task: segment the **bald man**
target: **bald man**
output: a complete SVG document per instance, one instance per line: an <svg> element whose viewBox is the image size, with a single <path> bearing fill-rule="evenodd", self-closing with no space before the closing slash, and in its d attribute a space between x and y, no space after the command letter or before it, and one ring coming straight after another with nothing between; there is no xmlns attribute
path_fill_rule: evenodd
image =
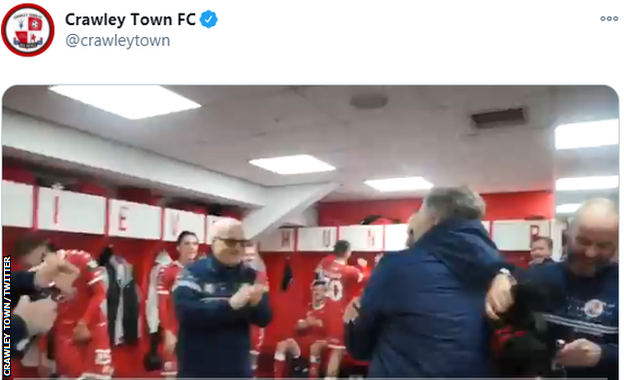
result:
<svg viewBox="0 0 624 380"><path fill-rule="evenodd" d="M618 246L618 227L619 217L616 204L606 199L595 199L587 202L578 210L569 229L566 249L566 258L564 262L548 264L532 267L522 275L517 274L519 281L529 280L555 286L566 295L564 304L552 306L543 316L551 328L565 343L555 359L555 363L564 367L569 377L601 378L618 379L618 266L614 261ZM513 304L513 298L509 289L517 281L508 274L501 274L495 278L488 293L486 305L488 315L495 320Z"/></svg>
<svg viewBox="0 0 624 380"><path fill-rule="evenodd" d="M226 218L214 224L214 238L212 242L213 255L190 265L182 271L175 286L174 295L176 313L179 321L179 333L177 346L178 370L178 378L209 378L213 377L232 378L253 378L249 356L250 346L250 326L266 327L272 319L272 314L269 304L265 284L258 282L258 272L251 267L243 264L246 241L241 223L237 220Z"/></svg>

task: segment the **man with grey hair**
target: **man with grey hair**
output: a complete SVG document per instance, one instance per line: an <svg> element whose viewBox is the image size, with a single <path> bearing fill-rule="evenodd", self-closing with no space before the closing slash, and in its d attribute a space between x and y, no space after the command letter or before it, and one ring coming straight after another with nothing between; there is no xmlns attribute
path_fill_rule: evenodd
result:
<svg viewBox="0 0 624 380"><path fill-rule="evenodd" d="M554 359L555 364L565 367L568 377L601 378L618 379L618 316L619 312L618 293L618 268L614 258L617 254L619 217L617 205L609 199L594 199L584 203L577 212L570 226L566 242L566 257L564 262L547 264L530 268L526 273L513 274L517 279L507 274L502 274L496 277L488 293L486 305L487 314L494 319L509 309L514 301L511 289L516 282L533 281L560 291L566 296L561 304L553 305L543 315L557 339L562 339L565 343Z"/></svg>
<svg viewBox="0 0 624 380"><path fill-rule="evenodd" d="M485 204L481 197L468 187L454 188L435 188L427 195L419 211L410 218L408 229L407 250L385 254L372 274L361 300L354 300L345 313L345 343L350 354L359 360L370 360L368 377L475 377L489 377L492 368L488 352L491 331L483 319L483 301L491 281L504 263L481 221L485 211Z"/></svg>

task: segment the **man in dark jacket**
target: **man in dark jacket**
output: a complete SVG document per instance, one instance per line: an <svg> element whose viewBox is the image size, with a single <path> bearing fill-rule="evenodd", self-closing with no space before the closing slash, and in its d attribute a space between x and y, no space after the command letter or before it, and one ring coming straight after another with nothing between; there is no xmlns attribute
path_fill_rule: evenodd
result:
<svg viewBox="0 0 624 380"><path fill-rule="evenodd" d="M373 272L360 303L357 299L345 312L347 350L357 359L370 360L369 377L390 377L484 377L490 375L491 365L488 349L491 333L483 314L484 298L491 280L504 264L494 244L490 239L480 219L484 216L485 204L479 195L467 188L432 189L425 199L420 211L410 219L408 230L408 250L385 254Z"/></svg>
<svg viewBox="0 0 624 380"><path fill-rule="evenodd" d="M33 302L27 294L31 294L35 293L36 286L34 273L24 272L23 271L11 273L11 282L14 287L16 296L16 307L12 310L10 335L11 339L11 357L21 357L24 353L18 348L23 341L34 335L47 332L52 326L56 318L56 303L48 297Z"/></svg>
<svg viewBox="0 0 624 380"><path fill-rule="evenodd" d="M178 362L178 378L184 378L253 378L249 354L250 348L250 324L265 327L270 323L272 316L265 283L260 283L255 270L243 263L246 242L241 223L232 219L223 219L213 225L215 237L212 244L213 252L212 256L194 263L182 271L175 286L174 295L175 308L179 323L178 343L176 347Z"/></svg>
<svg viewBox="0 0 624 380"><path fill-rule="evenodd" d="M527 272L513 275L520 281L530 281L543 284L561 291L565 296L565 303L554 305L541 317L548 322L550 331L565 343L554 359L556 365L563 366L568 378L606 378L613 380L618 379L618 344L619 334L618 265L613 259L617 253L619 217L617 205L609 199L594 199L586 202L578 210L569 228L565 249L567 253L565 261L533 266ZM516 282L513 276L502 274L495 278L488 293L486 311L491 318L496 319L508 310L514 301L511 290L512 285Z"/></svg>

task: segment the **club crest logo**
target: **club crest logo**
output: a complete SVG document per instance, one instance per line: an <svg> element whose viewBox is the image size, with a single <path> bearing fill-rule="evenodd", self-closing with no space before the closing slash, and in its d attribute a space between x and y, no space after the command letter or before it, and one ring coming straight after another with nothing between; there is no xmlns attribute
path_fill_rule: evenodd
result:
<svg viewBox="0 0 624 380"><path fill-rule="evenodd" d="M95 260L91 259L87 264L88 268L93 271L98 269L99 267L98 263Z"/></svg>
<svg viewBox="0 0 624 380"><path fill-rule="evenodd" d="M51 44L54 37L54 24L51 16L43 7L33 4L28 4L19 5L11 9L4 17L1 28L2 38L7 48L17 55L25 57L29 57L36 56L44 52Z"/></svg>
<svg viewBox="0 0 624 380"><path fill-rule="evenodd" d="M215 286L212 284L204 284L204 292L210 294L214 294L216 289L215 290Z"/></svg>
<svg viewBox="0 0 624 380"><path fill-rule="evenodd" d="M595 299L587 302L584 307L584 311L587 316L591 318L596 318L600 316L603 312L604 310L604 302Z"/></svg>

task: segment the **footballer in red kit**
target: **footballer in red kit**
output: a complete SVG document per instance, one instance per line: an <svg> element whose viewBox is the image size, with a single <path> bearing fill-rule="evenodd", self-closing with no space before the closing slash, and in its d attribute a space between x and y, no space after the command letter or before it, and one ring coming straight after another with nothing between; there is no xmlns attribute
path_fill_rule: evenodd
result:
<svg viewBox="0 0 624 380"><path fill-rule="evenodd" d="M305 318L299 320L295 327L293 337L279 342L276 348L274 359L274 378L282 378L286 377L286 356L290 355L295 362L295 368L300 358L309 358L309 367L307 362L305 367L309 369L309 377L317 377L322 351L326 347L325 312L325 300L326 288L325 283L321 280L315 280L312 286L312 301L306 314Z"/></svg>
<svg viewBox="0 0 624 380"><path fill-rule="evenodd" d="M357 259L358 266L362 267L363 280L358 284L356 294L358 298L362 297L365 287L372 273L372 268L368 264L366 260L362 258ZM365 361L356 360L346 353L342 363L347 365L348 371L352 371L351 373L361 373L362 369L367 369L369 363ZM383 256L383 253L380 253L375 256L374 261L374 266L377 266L380 260Z"/></svg>
<svg viewBox="0 0 624 380"><path fill-rule="evenodd" d="M79 378L110 379L113 373L111 352L107 320L104 312L106 293L105 285L103 281L105 274L88 252L75 250L56 252L59 256L70 264L77 268L76 276L73 280L73 292L69 294L65 293L60 296L58 301L58 314L53 330L57 369L58 375L62 377Z"/></svg>
<svg viewBox="0 0 624 380"><path fill-rule="evenodd" d="M361 269L362 276L361 280L355 285L355 289L354 296L358 297L362 295L367 282L370 277L371 273L371 269L369 265L367 260L363 258L359 258L357 261L360 271Z"/></svg>
<svg viewBox="0 0 624 380"><path fill-rule="evenodd" d="M346 264L352 252L348 241L338 240L334 247L334 253L324 258L317 268L317 278L323 280L326 284L327 290L325 304L325 315L328 347L332 350L330 356L327 371L327 377L334 378L338 377L341 362L344 355L345 347L343 340L344 336L343 315L346 308L357 293L364 278L364 273L359 268Z"/></svg>
<svg viewBox="0 0 624 380"><path fill-rule="evenodd" d="M178 324L174 310L172 292L179 274L182 269L196 259L198 253L199 243L197 236L192 232L188 231L184 231L179 234L176 244L176 248L179 254L178 259L160 270L157 281L158 309L160 324L164 336L163 353L163 365L161 376L168 378L172 378L176 376L177 372L177 362L175 354L175 347L177 343L178 329Z"/></svg>

